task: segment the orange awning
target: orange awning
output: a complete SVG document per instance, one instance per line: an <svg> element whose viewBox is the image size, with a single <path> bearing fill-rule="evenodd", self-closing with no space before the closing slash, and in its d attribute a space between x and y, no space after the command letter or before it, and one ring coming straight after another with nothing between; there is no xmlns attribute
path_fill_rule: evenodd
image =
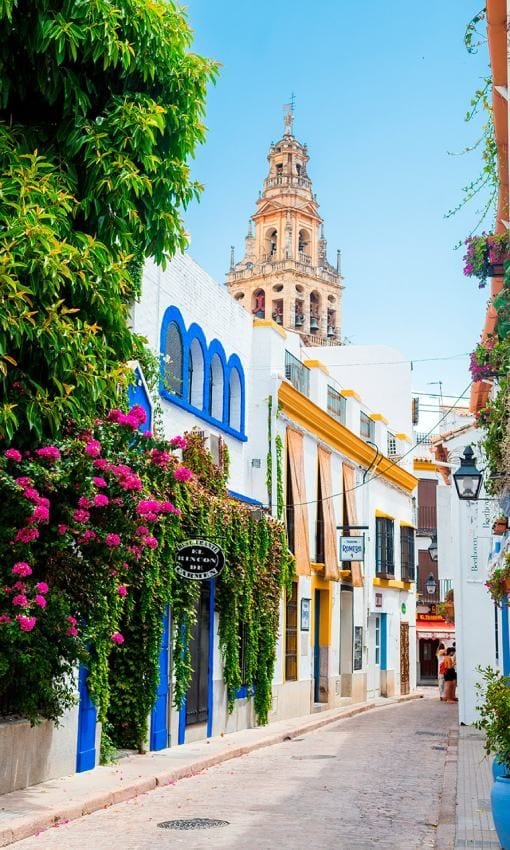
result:
<svg viewBox="0 0 510 850"><path fill-rule="evenodd" d="M417 621L416 625L417 637L421 639L427 639L450 640L455 636L455 624L444 621Z"/></svg>

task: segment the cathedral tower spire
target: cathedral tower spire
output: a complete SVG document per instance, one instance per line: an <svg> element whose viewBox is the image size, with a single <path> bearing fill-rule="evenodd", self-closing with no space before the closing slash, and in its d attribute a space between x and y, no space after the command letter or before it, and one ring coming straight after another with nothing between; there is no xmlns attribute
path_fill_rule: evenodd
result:
<svg viewBox="0 0 510 850"><path fill-rule="evenodd" d="M231 268L225 280L232 295L256 318L271 319L285 328L302 334L307 345L340 344L342 279L339 270L327 260L327 243L317 201L307 170L309 158L306 144L301 144L294 136L294 95L285 107L284 134L279 142L271 144L268 155L269 170L256 204L256 211L250 221L244 257Z"/></svg>

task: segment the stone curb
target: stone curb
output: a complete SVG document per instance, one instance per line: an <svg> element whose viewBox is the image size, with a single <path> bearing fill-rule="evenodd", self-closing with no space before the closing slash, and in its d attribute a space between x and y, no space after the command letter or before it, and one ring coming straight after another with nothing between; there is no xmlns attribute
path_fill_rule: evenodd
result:
<svg viewBox="0 0 510 850"><path fill-rule="evenodd" d="M410 694L405 696L390 698L387 705L374 702L360 704L351 708L334 710L305 721L300 724L235 747L207 756L198 756L195 762L182 766L155 772L152 776L141 777L122 785L92 794L82 801L66 801L56 807L24 815L14 815L10 825L0 826L0 848L34 835L49 828L58 826L80 817L130 799L159 787L170 785L184 778L190 777L219 764L263 748L272 746L306 733L312 732L324 726L345 720L374 709L384 709L400 703L423 698L423 694Z"/></svg>
<svg viewBox="0 0 510 850"><path fill-rule="evenodd" d="M451 726L448 731L447 751L440 795L439 811L434 850L451 850L455 847L456 829L457 770L458 760L459 732L458 726Z"/></svg>

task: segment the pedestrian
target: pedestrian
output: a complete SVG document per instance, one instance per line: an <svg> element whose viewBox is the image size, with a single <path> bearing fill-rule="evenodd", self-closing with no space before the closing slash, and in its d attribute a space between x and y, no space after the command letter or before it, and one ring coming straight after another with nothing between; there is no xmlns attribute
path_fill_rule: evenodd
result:
<svg viewBox="0 0 510 850"><path fill-rule="evenodd" d="M444 667L444 698L446 702L451 704L457 702L456 693L456 687L457 675L455 667L455 649L451 646L447 651L446 655L443 661Z"/></svg>
<svg viewBox="0 0 510 850"><path fill-rule="evenodd" d="M438 667L437 679L438 677L439 696L441 701L444 701L444 659L446 655L446 649L444 643L440 643L436 652L436 655Z"/></svg>

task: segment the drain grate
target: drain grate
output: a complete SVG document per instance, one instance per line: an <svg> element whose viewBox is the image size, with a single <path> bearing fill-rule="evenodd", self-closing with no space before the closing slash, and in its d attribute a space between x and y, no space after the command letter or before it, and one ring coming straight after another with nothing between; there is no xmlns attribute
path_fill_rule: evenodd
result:
<svg viewBox="0 0 510 850"><path fill-rule="evenodd" d="M333 755L321 754L315 755L292 756L293 760L311 760L330 759L334 759L337 757Z"/></svg>
<svg viewBox="0 0 510 850"><path fill-rule="evenodd" d="M185 831L190 830L196 830L214 828L229 825L228 821L204 818L194 818L190 819L180 819L161 822L157 826L161 828Z"/></svg>

